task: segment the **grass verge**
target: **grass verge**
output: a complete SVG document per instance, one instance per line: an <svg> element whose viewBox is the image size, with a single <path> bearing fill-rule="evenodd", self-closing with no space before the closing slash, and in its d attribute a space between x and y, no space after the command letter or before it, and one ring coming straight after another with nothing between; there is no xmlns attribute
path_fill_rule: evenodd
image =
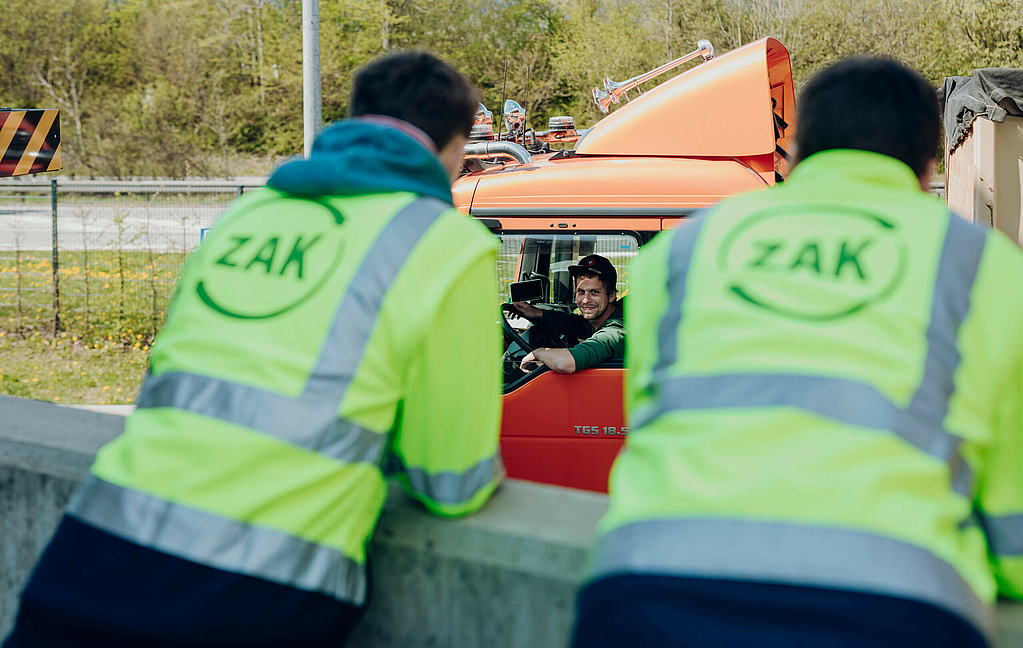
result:
<svg viewBox="0 0 1023 648"><path fill-rule="evenodd" d="M110 340L101 345L97 342L87 344L76 336L65 334L50 338L34 333L23 337L0 330L0 394L67 404L132 404L142 383L149 361L149 345L136 346Z"/></svg>

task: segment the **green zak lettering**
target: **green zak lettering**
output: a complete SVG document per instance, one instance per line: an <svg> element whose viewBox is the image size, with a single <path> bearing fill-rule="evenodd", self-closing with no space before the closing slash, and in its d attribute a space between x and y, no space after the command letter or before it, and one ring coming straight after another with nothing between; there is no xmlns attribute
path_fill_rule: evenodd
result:
<svg viewBox="0 0 1023 648"><path fill-rule="evenodd" d="M804 240L793 245L784 240L756 240L752 242L755 253L748 264L748 268L785 272L810 272L818 276L829 274L836 278L842 278L845 274L863 281L867 279L864 269L865 265L861 260L865 252L875 242L871 237L860 240L836 240L830 248L824 241L818 239Z"/></svg>
<svg viewBox="0 0 1023 648"><path fill-rule="evenodd" d="M897 226L882 215L832 205L817 207L810 205L771 208L741 219L725 232L718 253L718 264L726 292L743 307L753 307L791 318L823 322L835 320L851 315L890 296L901 281L908 261L908 249Z"/></svg>
<svg viewBox="0 0 1023 648"><path fill-rule="evenodd" d="M306 253L322 238L322 234L287 237L279 235L258 238L251 236L231 235L232 245L215 263L230 267L239 267L245 270L255 267L267 273L282 276L290 270L298 280L304 278L304 261ZM287 249L288 243L291 238L290 252L284 253L283 249ZM248 245L253 241L263 241L259 244ZM280 245L282 239L286 241L284 247Z"/></svg>
<svg viewBox="0 0 1023 648"><path fill-rule="evenodd" d="M302 304L323 287L338 267L344 248L344 220L339 212L328 203L302 199L274 197L254 204L225 221L203 244L206 262L198 270L200 277L195 286L195 292L201 302L217 314L231 318L255 320L279 316Z"/></svg>

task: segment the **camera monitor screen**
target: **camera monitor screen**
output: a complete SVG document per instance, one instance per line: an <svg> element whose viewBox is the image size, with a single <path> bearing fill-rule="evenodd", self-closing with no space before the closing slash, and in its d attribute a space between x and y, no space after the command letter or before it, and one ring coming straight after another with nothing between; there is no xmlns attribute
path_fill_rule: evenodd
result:
<svg viewBox="0 0 1023 648"><path fill-rule="evenodd" d="M530 280L512 283L510 286L510 296L512 302L538 302L544 300L543 289L543 282L538 279Z"/></svg>

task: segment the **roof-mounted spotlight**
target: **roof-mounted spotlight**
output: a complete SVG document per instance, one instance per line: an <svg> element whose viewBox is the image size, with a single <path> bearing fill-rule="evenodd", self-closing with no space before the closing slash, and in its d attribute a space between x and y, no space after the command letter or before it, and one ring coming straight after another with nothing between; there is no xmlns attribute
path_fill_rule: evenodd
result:
<svg viewBox="0 0 1023 648"><path fill-rule="evenodd" d="M507 99L504 104L503 110L505 127L510 131L514 132L522 130L525 124L526 118L526 113L519 103L511 99Z"/></svg>

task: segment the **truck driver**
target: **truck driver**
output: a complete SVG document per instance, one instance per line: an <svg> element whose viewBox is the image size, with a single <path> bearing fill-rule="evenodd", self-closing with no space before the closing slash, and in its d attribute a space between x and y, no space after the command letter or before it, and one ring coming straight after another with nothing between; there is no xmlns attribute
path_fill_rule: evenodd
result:
<svg viewBox="0 0 1023 648"><path fill-rule="evenodd" d="M575 300L581 315L551 310L542 310L525 302L515 302L509 306L524 317L534 322L540 322L554 332L582 340L571 348L538 348L526 355L520 363L520 369L526 373L544 364L557 373L571 373L588 368L607 360L624 357L625 337L623 303L616 298L617 271L607 258L594 254L581 258L578 264L568 267L575 284Z"/></svg>

